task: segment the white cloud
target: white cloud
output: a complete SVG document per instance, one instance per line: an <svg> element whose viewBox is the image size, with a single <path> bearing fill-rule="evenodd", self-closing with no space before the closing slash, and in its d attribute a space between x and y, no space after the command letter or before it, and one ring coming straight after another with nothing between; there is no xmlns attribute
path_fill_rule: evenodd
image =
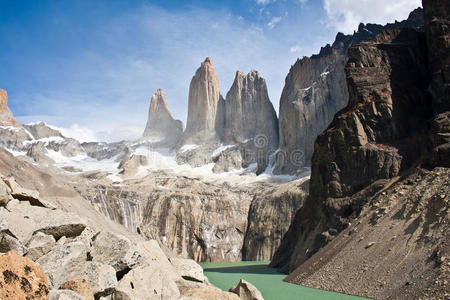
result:
<svg viewBox="0 0 450 300"><path fill-rule="evenodd" d="M291 53L300 52L302 49L303 48L299 45L295 45L291 47L290 46L290 51Z"/></svg>
<svg viewBox="0 0 450 300"><path fill-rule="evenodd" d="M380 24L391 23L397 20L399 21L407 18L408 14L414 9L421 6L421 0L379 0L375 1L371 0L324 0L324 8L328 17L327 24L337 30L348 34L357 29L359 23L378 23Z"/></svg>
<svg viewBox="0 0 450 300"><path fill-rule="evenodd" d="M309 0L299 0L301 6L304 6L308 1Z"/></svg>
<svg viewBox="0 0 450 300"><path fill-rule="evenodd" d="M55 127L55 129L59 130L64 136L76 139L80 142L94 142L99 141L99 140L96 134L90 129L86 127L83 127L75 123L75 124L71 125L70 127L66 128Z"/></svg>
<svg viewBox="0 0 450 300"><path fill-rule="evenodd" d="M274 28L276 24L280 22L282 18L280 17L273 17L267 25L268 27L272 29L273 28Z"/></svg>
<svg viewBox="0 0 450 300"><path fill-rule="evenodd" d="M256 3L260 5L266 5L272 2L278 1L276 0L256 0Z"/></svg>

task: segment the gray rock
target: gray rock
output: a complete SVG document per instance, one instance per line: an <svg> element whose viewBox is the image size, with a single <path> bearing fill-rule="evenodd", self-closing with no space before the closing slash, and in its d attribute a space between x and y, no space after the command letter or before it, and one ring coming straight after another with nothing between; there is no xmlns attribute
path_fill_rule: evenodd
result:
<svg viewBox="0 0 450 300"><path fill-rule="evenodd" d="M180 297L180 293L176 284L173 280L168 279L163 271L152 266L141 266L130 271L120 280L112 299L117 300L148 299L177 299Z"/></svg>
<svg viewBox="0 0 450 300"><path fill-rule="evenodd" d="M51 251L52 249L56 244L55 238L51 235L48 235L41 232L36 232L38 233L34 234L30 241L29 241L27 245L28 249L27 257L34 261Z"/></svg>
<svg viewBox="0 0 450 300"><path fill-rule="evenodd" d="M214 160L215 164L212 170L215 173L229 172L229 171L241 169L243 165L243 159L242 154L239 148L235 147L234 147L232 148L231 148L221 152Z"/></svg>
<svg viewBox="0 0 450 300"><path fill-rule="evenodd" d="M20 186L13 177L8 177L10 178L3 178L3 180L8 186L11 190L11 194L14 198L19 200L22 201L27 201L31 203L29 204L36 206L47 207L46 203L40 199L38 191L34 190L27 189Z"/></svg>
<svg viewBox="0 0 450 300"><path fill-rule="evenodd" d="M236 294L243 300L262 300L264 299L262 295L258 289L250 283L242 279L241 279L236 287L232 288L230 288L230 292L232 292Z"/></svg>
<svg viewBox="0 0 450 300"><path fill-rule="evenodd" d="M49 280L49 284L54 290L64 283L70 280L79 278L80 268L86 263L88 250L84 243L78 241L74 242L70 242L56 247L48 253L40 258L36 261L41 267L43 269Z"/></svg>
<svg viewBox="0 0 450 300"><path fill-rule="evenodd" d="M50 291L49 300L84 300L84 298L77 293L71 290L52 290Z"/></svg>
<svg viewBox="0 0 450 300"><path fill-rule="evenodd" d="M63 136L60 131L54 129L48 126L43 122L39 122L41 123L26 125L22 126L27 129L28 133L29 131L35 139L40 139L52 137L59 137L63 138Z"/></svg>
<svg viewBox="0 0 450 300"><path fill-rule="evenodd" d="M183 279L193 281L204 282L207 280L203 273L203 268L199 265L193 260L192 259L176 258L171 258L170 261L175 267L175 268L178 273Z"/></svg>
<svg viewBox="0 0 450 300"><path fill-rule="evenodd" d="M28 250L23 244L21 241L14 237L4 232L0 234L0 252L3 253L10 252L8 251L13 250L15 251L22 256L26 254Z"/></svg>
<svg viewBox="0 0 450 300"><path fill-rule="evenodd" d="M9 187L0 177L0 206L6 206L10 200L10 196L11 190Z"/></svg>
<svg viewBox="0 0 450 300"><path fill-rule="evenodd" d="M128 269L131 269L144 264L145 259L142 253L132 244L130 240L123 236L117 235L110 232L102 232L96 236L92 246L91 254L93 261L105 264L110 265L118 272L122 272Z"/></svg>
<svg viewBox="0 0 450 300"><path fill-rule="evenodd" d="M51 235L57 240L63 236L70 237L76 237L83 231L86 226L82 220L77 215L56 209L54 210L42 207L35 206L31 206L26 202L21 202L15 200L8 202L7 209L10 211L0 210L0 217L6 219L8 222L9 230L21 241L26 245L28 242L35 233L40 232Z"/></svg>
<svg viewBox="0 0 450 300"><path fill-rule="evenodd" d="M88 261L80 267L80 277L86 278L94 294L95 295L99 294L108 295L113 292L113 288L117 285L117 280L116 273L115 269L111 266L96 262Z"/></svg>

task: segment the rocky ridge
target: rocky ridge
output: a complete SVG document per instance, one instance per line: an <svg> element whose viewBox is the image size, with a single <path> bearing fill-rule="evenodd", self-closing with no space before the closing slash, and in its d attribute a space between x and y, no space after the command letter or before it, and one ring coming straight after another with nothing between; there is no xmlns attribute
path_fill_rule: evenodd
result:
<svg viewBox="0 0 450 300"><path fill-rule="evenodd" d="M348 105L337 113L329 127L317 138L313 157L309 197L298 211L271 264L291 273L287 281L375 298L404 298L406 294L413 298L448 297L448 285L444 278L448 277L448 238L449 224L447 199L449 175L448 134L448 111L442 112L442 99L438 93L446 87L437 85L431 96L429 85L435 79L433 57L440 57L438 70L445 70L446 44L442 42L442 31L436 29L430 36L430 19L435 20L433 13L442 17L441 11L449 8L446 1L423 1L428 44L423 31L405 28L383 30L373 41L361 43L350 47L346 72L349 95ZM447 15L438 24L449 22Z"/></svg>
<svg viewBox="0 0 450 300"><path fill-rule="evenodd" d="M280 150L275 165L274 172L278 174L296 174L302 167L310 165L314 149L314 141L321 132L327 128L336 113L347 105L348 99L348 92L345 75L344 68L348 60L348 48L361 42L371 40L384 29L403 28L423 28L423 20L422 9L419 8L412 12L407 20L383 26L375 24L360 25L353 35L346 35L338 33L333 44L323 47L318 55L299 59L291 68L287 77L280 101L279 117L280 121Z"/></svg>

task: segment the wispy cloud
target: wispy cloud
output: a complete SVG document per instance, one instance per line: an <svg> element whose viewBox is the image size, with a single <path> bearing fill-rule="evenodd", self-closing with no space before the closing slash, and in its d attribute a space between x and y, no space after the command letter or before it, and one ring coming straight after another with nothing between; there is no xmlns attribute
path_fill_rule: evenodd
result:
<svg viewBox="0 0 450 300"><path fill-rule="evenodd" d="M257 4L262 5L263 5L263 6L268 4L272 2L276 2L278 0L255 0Z"/></svg>
<svg viewBox="0 0 450 300"><path fill-rule="evenodd" d="M356 30L360 22L366 23L370 22L383 24L397 20L404 20L412 10L422 5L420 0L398 0L394 1L390 0L380 0L376 1L368 0L324 0L324 8L327 14L328 20L325 22L330 26L344 33L351 33Z"/></svg>
<svg viewBox="0 0 450 300"><path fill-rule="evenodd" d="M277 23L278 23L283 19L279 16L277 17L273 17L267 25L268 27L272 29L273 28L275 27Z"/></svg>
<svg viewBox="0 0 450 300"><path fill-rule="evenodd" d="M290 52L294 53L296 52L300 52L302 49L303 48L299 45L295 45L291 47L290 48Z"/></svg>

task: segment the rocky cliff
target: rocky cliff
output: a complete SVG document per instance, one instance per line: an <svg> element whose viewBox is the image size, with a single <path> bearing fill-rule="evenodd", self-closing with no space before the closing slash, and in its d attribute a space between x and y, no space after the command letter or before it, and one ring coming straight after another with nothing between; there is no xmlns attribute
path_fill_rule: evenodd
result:
<svg viewBox="0 0 450 300"><path fill-rule="evenodd" d="M394 194L404 185L428 185L429 191L437 194L422 197L422 192L417 191L416 207L432 205L439 192L439 199L447 199L448 188L442 187L439 182L448 181L448 172L437 171L428 178L417 177L415 182L407 178L420 165L433 169L440 166L448 167L449 161L448 149L449 117L447 111L436 116L436 107L441 107L442 99L439 93L430 94L429 84L435 79L428 62L435 56L442 58L442 53L428 46L423 31L404 28L384 30L371 41L352 46L348 51L348 62L345 69L349 95L348 105L336 114L328 128L317 138L314 149L310 187L310 194L303 207L298 211L271 264L290 272L299 266L304 271L298 271L292 279L296 282L307 282L313 270L337 258L341 252L353 250L346 246L347 241L340 232L344 230L349 231L354 222L361 223L359 219L363 210L370 220L369 226L384 226L390 218L383 219L384 225L378 224L377 220L386 213L391 214L389 208L382 208L374 203L374 199L380 195L387 196L385 205L395 205L397 198ZM405 213L405 205L400 201L404 208L389 220L397 219L401 213L403 226L407 227L400 236L409 241L404 251L420 253L414 256L415 263L425 267L416 273L425 278L430 267L434 276L440 272L433 264L427 264L431 252L436 251L446 256L449 250L444 238L442 246L432 240L417 241L416 232L429 232L429 225L434 222L442 229L433 233L442 238L448 235L448 217L432 221L425 217L426 221L420 216L415 220L412 213ZM391 296L400 287L393 281L386 280L379 285L376 293L372 287L370 297ZM448 10L448 1L424 1L424 7L430 11L437 10L438 16L445 5ZM375 272L383 268L382 276L394 270L392 264L372 261L378 265L373 267ZM386 232L381 234L375 228L371 234L379 234L382 240L398 237ZM316 252L338 236L341 244L331 244L321 251ZM425 25L428 33L430 19L435 20L431 13L426 16ZM363 273L367 265L360 261L357 266ZM350 279L341 283L342 289L346 283L354 285L356 281ZM366 250L378 242L370 241L364 245ZM367 290L367 285L361 282L355 288ZM401 179L406 180L395 189L391 188ZM445 84L435 88L439 91L445 88ZM316 253L317 259L307 260ZM442 33L432 37L442 39ZM404 290L414 290L414 287L405 287ZM443 21L448 23L448 13ZM414 282L422 282L417 276Z"/></svg>
<svg viewBox="0 0 450 300"><path fill-rule="evenodd" d="M266 168L270 154L274 153L278 146L278 119L272 104L269 99L265 81L257 71L253 71L247 74L247 75L237 70L234 82L226 96L225 105L224 131L223 141L227 144L242 144L250 140L257 144L259 153L256 153L255 161L259 164L258 169L262 171ZM247 151L252 151L248 148Z"/></svg>
<svg viewBox="0 0 450 300"><path fill-rule="evenodd" d="M5 126L17 126L21 124L15 119L15 118L9 108L8 103L8 98L7 91L2 89L0 89L0 125Z"/></svg>
<svg viewBox="0 0 450 300"><path fill-rule="evenodd" d="M217 139L216 126L216 121L218 112L218 108L220 96L220 85L218 77L214 69L213 60L210 58L206 58L205 60L197 70L190 84L189 93L188 115L186 129L180 142L179 143L179 147L188 144L198 144Z"/></svg>
<svg viewBox="0 0 450 300"><path fill-rule="evenodd" d="M305 57L295 63L291 68L286 80L280 101L279 117L280 123L280 151L278 155L274 172L280 174L295 174L302 166L309 166L314 149L313 145L316 138L330 123L335 113L346 106L348 99L348 93L344 71L344 67L348 59L347 49L351 46L363 41L371 40L384 29L405 27L418 28L423 27L422 9L417 9L412 12L407 20L384 26L373 24L360 24L358 30L352 35L337 34L334 43L321 49L320 53L311 57Z"/></svg>
<svg viewBox="0 0 450 300"><path fill-rule="evenodd" d="M164 90L158 89L156 93L152 96L149 111L147 123L142 138L158 145L159 146L173 147L179 140L183 132L183 123L178 120L174 120L168 106L167 96Z"/></svg>
<svg viewBox="0 0 450 300"><path fill-rule="evenodd" d="M431 99L426 91L429 83L428 77L426 44L424 34L412 29L395 29L381 32L372 42L361 43L349 49L349 59L346 69L349 94L348 106L337 113L332 123L316 140L312 166L310 196L305 205L298 213L284 242L273 260L272 265L283 266L288 263L290 271L301 264L328 241L322 234L331 228L339 232L344 229L351 218L358 215L365 198L352 199L348 197L379 180L395 177L415 163L427 149L427 120L431 115Z"/></svg>

